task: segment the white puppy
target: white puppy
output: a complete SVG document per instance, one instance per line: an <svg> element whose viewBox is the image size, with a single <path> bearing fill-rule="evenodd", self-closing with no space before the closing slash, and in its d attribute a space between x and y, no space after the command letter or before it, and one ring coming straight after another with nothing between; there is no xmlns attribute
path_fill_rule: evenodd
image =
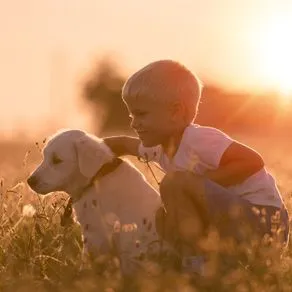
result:
<svg viewBox="0 0 292 292"><path fill-rule="evenodd" d="M48 141L43 151L43 161L28 179L28 183L35 192L42 194L47 194L54 191L66 191L72 199L77 219L81 225L85 247L87 251L97 255L111 252L114 244L117 251L124 274L131 274L136 271L140 264L139 258L149 252L159 253L161 249L161 242L156 231L155 222L155 213L161 205L161 200L157 191L146 181L144 176L132 165L125 161L118 161L114 159L114 155L102 140L78 130L68 130L57 134ZM168 245L164 242L163 247L169 249Z"/></svg>

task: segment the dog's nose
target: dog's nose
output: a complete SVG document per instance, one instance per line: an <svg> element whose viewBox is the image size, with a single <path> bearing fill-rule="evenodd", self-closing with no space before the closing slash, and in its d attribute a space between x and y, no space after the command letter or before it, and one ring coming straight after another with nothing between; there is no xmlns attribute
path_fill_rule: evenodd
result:
<svg viewBox="0 0 292 292"><path fill-rule="evenodd" d="M36 176L30 176L27 180L28 185L32 188L36 186L38 184L38 180Z"/></svg>

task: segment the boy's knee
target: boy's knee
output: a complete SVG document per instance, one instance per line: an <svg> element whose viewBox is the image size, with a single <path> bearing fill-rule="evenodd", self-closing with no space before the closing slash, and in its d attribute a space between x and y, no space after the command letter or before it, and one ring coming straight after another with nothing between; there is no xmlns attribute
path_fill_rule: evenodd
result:
<svg viewBox="0 0 292 292"><path fill-rule="evenodd" d="M203 179L200 177L188 171L174 171L176 172L171 172L166 174L160 184L160 192L162 199L166 199L168 196L168 194L177 194L181 191L183 191L189 189L194 189L194 190L198 187L202 185L202 183Z"/></svg>
<svg viewBox="0 0 292 292"><path fill-rule="evenodd" d="M165 175L160 184L160 189L159 187L161 197L164 202L169 200L169 198L173 198L174 195L178 193L178 192L182 187L182 172L170 172Z"/></svg>

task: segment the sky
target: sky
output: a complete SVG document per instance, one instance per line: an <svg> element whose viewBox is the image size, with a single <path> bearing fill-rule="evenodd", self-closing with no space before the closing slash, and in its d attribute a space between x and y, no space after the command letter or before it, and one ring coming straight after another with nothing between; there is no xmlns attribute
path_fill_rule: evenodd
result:
<svg viewBox="0 0 292 292"><path fill-rule="evenodd" d="M291 57L292 45L291 41L292 29L292 0L247 0L243 1L235 0L104 0L0 0L0 130L3 136L17 135L22 131L29 135L35 135L61 127L77 127L90 130L91 115L80 107L82 81L93 68L98 60L106 55L112 56L116 61L122 73L127 76L153 60L171 58L183 63L197 74L204 83L213 82L231 89L250 91L269 89L275 89L285 93L292 93L291 76L292 61Z"/></svg>

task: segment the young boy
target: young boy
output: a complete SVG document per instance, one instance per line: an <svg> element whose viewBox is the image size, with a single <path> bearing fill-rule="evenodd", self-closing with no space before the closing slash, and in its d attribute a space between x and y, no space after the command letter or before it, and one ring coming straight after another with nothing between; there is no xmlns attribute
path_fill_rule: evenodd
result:
<svg viewBox="0 0 292 292"><path fill-rule="evenodd" d="M199 244L200 240L212 226L216 227L221 237L230 236L238 243L247 239L246 229L242 226L249 226L254 235L258 235L262 237L266 234L272 235L272 228L281 228L284 242L288 241L288 215L282 199L273 177L266 170L261 156L252 149L236 141L218 129L200 126L193 123L196 117L200 100L202 87L198 78L182 65L172 60L161 60L149 64L131 76L126 82L122 91L122 97L128 109L131 119L131 126L136 132L139 138L124 136L109 137L105 138L105 142L117 156L126 155L133 155L159 164L166 173L160 185L160 194L165 207L157 212L157 229L163 237L174 245L179 243L182 256L187 258L203 252L202 244ZM162 225L160 218L164 218ZM275 215L278 219L275 223Z"/></svg>

